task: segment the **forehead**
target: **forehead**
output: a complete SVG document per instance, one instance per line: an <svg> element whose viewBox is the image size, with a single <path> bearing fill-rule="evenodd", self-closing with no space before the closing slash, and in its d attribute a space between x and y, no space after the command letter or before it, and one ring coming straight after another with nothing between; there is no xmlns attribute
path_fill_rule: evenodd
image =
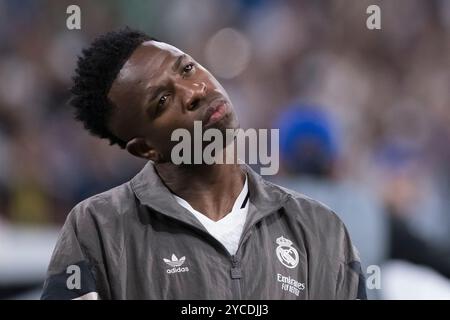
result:
<svg viewBox="0 0 450 320"><path fill-rule="evenodd" d="M154 77L158 73L160 73L162 67L172 67L168 63L173 61L177 57L184 54L184 52L177 48L167 43L154 41L146 41L136 48L135 50L125 63L119 72L114 82L117 83L142 80L144 74L146 79Z"/></svg>

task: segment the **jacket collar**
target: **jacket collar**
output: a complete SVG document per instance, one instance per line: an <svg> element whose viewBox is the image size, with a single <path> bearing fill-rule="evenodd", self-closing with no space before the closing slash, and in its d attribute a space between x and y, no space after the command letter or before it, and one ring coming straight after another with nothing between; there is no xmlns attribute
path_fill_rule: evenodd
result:
<svg viewBox="0 0 450 320"><path fill-rule="evenodd" d="M204 230L204 228L192 214L186 209L178 204L170 190L166 187L157 173L152 162L150 160L144 167L130 182L131 187L138 200L144 205L160 213L189 224ZM241 168L247 173L250 205L246 225L248 227L252 224L265 216L278 210L286 200L287 194L278 187L265 180L245 163L241 163Z"/></svg>

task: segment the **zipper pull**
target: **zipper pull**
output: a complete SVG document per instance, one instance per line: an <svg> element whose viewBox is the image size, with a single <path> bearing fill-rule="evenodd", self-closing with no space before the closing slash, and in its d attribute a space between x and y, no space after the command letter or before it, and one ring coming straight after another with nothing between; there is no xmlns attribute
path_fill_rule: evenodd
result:
<svg viewBox="0 0 450 320"><path fill-rule="evenodd" d="M231 279L238 279L242 278L242 274L240 266L240 263L238 259L234 254L232 257Z"/></svg>

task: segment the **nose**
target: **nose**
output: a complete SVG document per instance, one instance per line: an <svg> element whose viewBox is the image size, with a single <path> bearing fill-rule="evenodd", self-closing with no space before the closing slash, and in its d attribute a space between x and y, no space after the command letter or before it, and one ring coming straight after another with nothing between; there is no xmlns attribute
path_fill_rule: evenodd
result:
<svg viewBox="0 0 450 320"><path fill-rule="evenodd" d="M183 105L187 111L192 111L198 106L198 102L202 100L206 96L207 90L207 86L205 82L190 82L185 81L179 82L176 86L179 91L182 98Z"/></svg>

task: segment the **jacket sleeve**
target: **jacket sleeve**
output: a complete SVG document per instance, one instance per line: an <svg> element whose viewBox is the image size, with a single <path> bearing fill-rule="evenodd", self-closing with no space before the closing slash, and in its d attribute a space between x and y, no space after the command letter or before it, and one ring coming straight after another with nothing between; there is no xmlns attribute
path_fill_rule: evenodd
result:
<svg viewBox="0 0 450 320"><path fill-rule="evenodd" d="M85 207L78 205L70 212L62 229L58 240L52 255L42 293L41 299L53 299L64 300L73 299L88 300L107 299L109 296L104 265L100 259L101 255L101 248L99 240L99 234L96 229L95 224Z"/></svg>
<svg viewBox="0 0 450 320"><path fill-rule="evenodd" d="M348 233L344 225L342 223L341 228L340 246L339 250L341 253L341 262L338 267L336 287L336 299L355 300L353 299L363 300L367 299L365 279L362 269L358 251L355 246L353 246Z"/></svg>

